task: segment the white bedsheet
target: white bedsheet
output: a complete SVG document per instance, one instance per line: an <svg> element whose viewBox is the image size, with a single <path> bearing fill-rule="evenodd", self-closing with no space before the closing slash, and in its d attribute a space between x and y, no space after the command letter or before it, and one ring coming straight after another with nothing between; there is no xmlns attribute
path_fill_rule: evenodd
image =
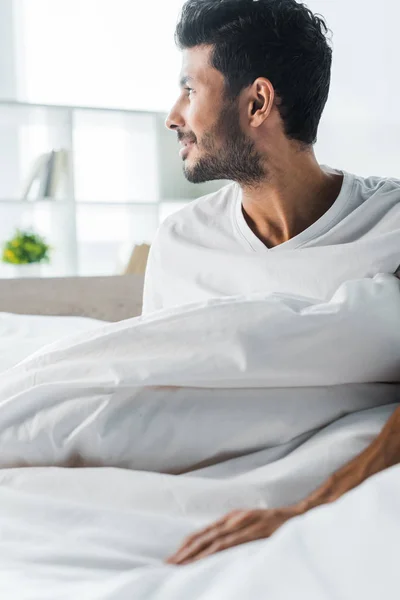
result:
<svg viewBox="0 0 400 600"><path fill-rule="evenodd" d="M44 346L65 337L93 329L99 325L104 325L104 321L81 317L24 315L0 312L0 373L15 365L22 360Z"/></svg>
<svg viewBox="0 0 400 600"><path fill-rule="evenodd" d="M167 503L162 514L153 513L151 506L137 511L136 496L140 483L135 472L113 469L66 470L62 469L23 469L3 472L0 490L0 597L15 600L180 600L350 600L399 600L398 567L398 543L400 532L400 467L395 467L372 478L333 504L318 508L287 523L269 539L246 544L220 553L186 567L168 566L162 560L194 527L202 524L170 511Z"/></svg>
<svg viewBox="0 0 400 600"><path fill-rule="evenodd" d="M400 374L400 282L392 276L379 274L374 278L345 282L327 302L278 294L218 299L103 326L47 346L0 376L0 435L1 461L11 467L34 463L38 469L13 468L0 471L0 583L4 588L4 597L22 600L79 597L96 600L133 598L163 600L231 599L346 598L375 598L377 586L391 585L392 543L399 538L399 469L394 469L375 478L336 504L317 510L289 524L269 540L247 545L190 567L166 567L161 561L180 544L184 536L235 508L276 506L294 502L313 490L332 472L368 445L398 405ZM115 468L65 470L46 466L61 464L77 454L87 461ZM356 555L356 539L362 541ZM363 560L368 570L362 573Z"/></svg>

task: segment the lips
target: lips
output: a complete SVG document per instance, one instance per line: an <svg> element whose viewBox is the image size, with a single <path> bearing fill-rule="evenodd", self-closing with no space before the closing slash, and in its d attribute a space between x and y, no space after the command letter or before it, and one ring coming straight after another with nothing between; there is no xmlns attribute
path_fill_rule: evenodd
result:
<svg viewBox="0 0 400 600"><path fill-rule="evenodd" d="M194 142L185 141L181 141L182 148L180 149L179 154L182 157L186 157L189 152L191 148L194 144Z"/></svg>
<svg viewBox="0 0 400 600"><path fill-rule="evenodd" d="M180 139L180 143L182 146L186 146L194 143L194 140L186 139L182 139L181 141Z"/></svg>

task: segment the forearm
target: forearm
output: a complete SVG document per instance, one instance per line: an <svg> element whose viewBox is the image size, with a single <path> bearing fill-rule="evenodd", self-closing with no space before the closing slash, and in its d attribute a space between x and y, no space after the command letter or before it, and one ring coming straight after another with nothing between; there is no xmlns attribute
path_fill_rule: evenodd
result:
<svg viewBox="0 0 400 600"><path fill-rule="evenodd" d="M368 448L338 471L331 476L324 484L308 497L297 505L300 512L305 512L319 505L334 501L347 492L359 485L368 478L373 475L400 462L400 408L397 408L379 435Z"/></svg>

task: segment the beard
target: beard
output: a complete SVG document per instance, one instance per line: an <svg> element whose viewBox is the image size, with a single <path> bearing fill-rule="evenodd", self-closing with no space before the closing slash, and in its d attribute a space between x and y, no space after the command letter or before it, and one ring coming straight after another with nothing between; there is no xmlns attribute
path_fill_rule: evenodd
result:
<svg viewBox="0 0 400 600"><path fill-rule="evenodd" d="M253 141L244 134L240 127L239 112L237 103L231 103L223 108L217 122L210 131L203 135L199 146L203 154L193 166L185 163L183 168L186 179L192 183L201 183L214 180L231 180L243 186L256 186L261 180L265 179L266 175L263 165L263 157L257 150ZM215 144L217 140L221 141L219 147Z"/></svg>

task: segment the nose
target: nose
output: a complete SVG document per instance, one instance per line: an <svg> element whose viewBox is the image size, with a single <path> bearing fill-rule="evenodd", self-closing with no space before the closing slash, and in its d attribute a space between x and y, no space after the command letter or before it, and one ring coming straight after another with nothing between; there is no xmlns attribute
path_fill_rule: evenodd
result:
<svg viewBox="0 0 400 600"><path fill-rule="evenodd" d="M183 118L178 109L177 105L174 105L166 119L165 124L166 127L171 130L174 131L178 129L184 129L184 127L185 123Z"/></svg>

